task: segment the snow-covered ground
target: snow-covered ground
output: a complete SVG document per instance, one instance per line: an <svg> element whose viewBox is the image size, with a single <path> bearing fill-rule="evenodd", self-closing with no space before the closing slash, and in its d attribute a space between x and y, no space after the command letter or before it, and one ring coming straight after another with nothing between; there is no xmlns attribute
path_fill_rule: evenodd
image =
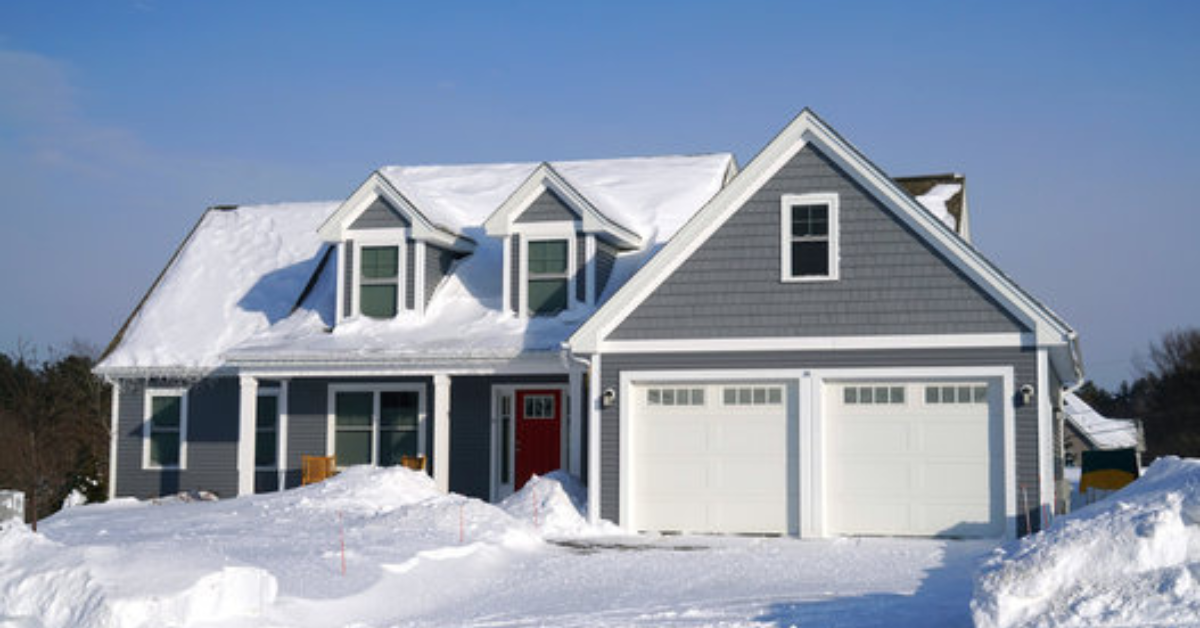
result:
<svg viewBox="0 0 1200 628"><path fill-rule="evenodd" d="M1177 627L1200 626L1200 461L1163 458L1151 465L1141 479L1117 492L1066 517L1060 518L1046 531L998 549L980 572L972 606L974 619L979 628L1057 627Z"/></svg>
<svg viewBox="0 0 1200 628"><path fill-rule="evenodd" d="M993 543L890 539L812 541L778 538L623 536L610 527L591 528L580 515L584 493L571 479L558 474L536 479L500 506L438 492L428 477L402 469L355 468L325 483L286 492L217 502L165 500L157 504L129 500L71 508L41 523L39 535L17 525L0 531L0 627L22 627L477 626L968 626L972 574L993 547Z"/></svg>

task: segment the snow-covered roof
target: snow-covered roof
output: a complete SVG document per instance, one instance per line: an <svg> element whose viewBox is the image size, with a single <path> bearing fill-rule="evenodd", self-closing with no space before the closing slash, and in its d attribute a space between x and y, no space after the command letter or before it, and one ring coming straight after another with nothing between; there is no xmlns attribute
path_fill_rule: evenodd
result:
<svg viewBox="0 0 1200 628"><path fill-rule="evenodd" d="M337 201L208 209L130 319L111 351L102 359L98 371L149 368L207 369L221 366L223 351L286 318L315 271L326 245L318 238L316 229L338 205Z"/></svg>
<svg viewBox="0 0 1200 628"><path fill-rule="evenodd" d="M919 204L929 211L948 227L969 240L969 234L966 229L965 177L959 174L936 174L928 175L898 177L893 180L916 199Z"/></svg>
<svg viewBox="0 0 1200 628"><path fill-rule="evenodd" d="M1137 419L1107 418L1100 414L1074 393L1066 392L1063 398L1065 414L1068 421L1097 447L1103 449L1137 448L1140 443Z"/></svg>
<svg viewBox="0 0 1200 628"><path fill-rule="evenodd" d="M378 171L433 223L476 241L475 251L457 262L422 314L404 311L388 321L351 316L335 326L337 260L320 265L326 247L317 231L340 208L338 203L244 207L228 211L209 211L154 287L98 370L147 369L212 369L230 362L421 360L501 359L531 352L555 350L596 308L580 305L552 318L521 319L503 310L503 250L500 240L482 235L482 223L534 172L538 163L439 166L388 166ZM638 232L647 244L642 249L618 256L600 303L612 293L721 188L734 164L731 154L555 162L551 165L600 211Z"/></svg>

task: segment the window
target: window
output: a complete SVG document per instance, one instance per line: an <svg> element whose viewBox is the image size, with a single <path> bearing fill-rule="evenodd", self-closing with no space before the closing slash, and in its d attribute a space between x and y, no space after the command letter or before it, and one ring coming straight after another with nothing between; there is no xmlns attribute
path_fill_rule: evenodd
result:
<svg viewBox="0 0 1200 628"><path fill-rule="evenodd" d="M384 389L378 390L358 389L335 391L333 407L334 453L339 467L363 464L390 466L400 464L402 456L416 456L423 454L423 440L421 432L423 408L421 392L417 389Z"/></svg>
<svg viewBox="0 0 1200 628"><path fill-rule="evenodd" d="M525 419L553 419L557 417L555 402L556 397L553 395L534 395L528 394L523 396L524 406L524 411L523 415Z"/></svg>
<svg viewBox="0 0 1200 628"><path fill-rule="evenodd" d="M528 311L534 315L553 315L567 308L569 284L569 248L567 240L529 241L527 249L528 256L527 297Z"/></svg>
<svg viewBox="0 0 1200 628"><path fill-rule="evenodd" d="M647 393L647 404L653 406L705 406L705 390L701 388L648 388Z"/></svg>
<svg viewBox="0 0 1200 628"><path fill-rule="evenodd" d="M277 465L279 402L278 394L273 392L261 392L257 398L255 452L255 466L264 469L275 469Z"/></svg>
<svg viewBox="0 0 1200 628"><path fill-rule="evenodd" d="M723 404L729 406L738 405L742 406L761 405L780 405L782 401L782 388L775 386L770 387L752 386L745 387L726 387L723 391Z"/></svg>
<svg viewBox="0 0 1200 628"><path fill-rule="evenodd" d="M836 194L810 194L806 195L785 195L782 200L781 213L781 280L786 281L805 281L838 279L838 204Z"/></svg>
<svg viewBox="0 0 1200 628"><path fill-rule="evenodd" d="M143 467L150 469L184 469L186 464L187 395L185 391L149 391L146 396L143 440Z"/></svg>
<svg viewBox="0 0 1200 628"><path fill-rule="evenodd" d="M395 246L363 246L360 255L360 284L359 288L360 312L365 316L376 318L394 318L397 312L399 288L399 248Z"/></svg>
<svg viewBox="0 0 1200 628"><path fill-rule="evenodd" d="M868 385L857 386L849 385L843 388L843 403L847 405L901 405L905 403L905 390L904 386Z"/></svg>
<svg viewBox="0 0 1200 628"><path fill-rule="evenodd" d="M925 388L925 400L927 404L939 405L950 404L986 404L988 395L988 385L981 385L958 384L960 385L930 385Z"/></svg>

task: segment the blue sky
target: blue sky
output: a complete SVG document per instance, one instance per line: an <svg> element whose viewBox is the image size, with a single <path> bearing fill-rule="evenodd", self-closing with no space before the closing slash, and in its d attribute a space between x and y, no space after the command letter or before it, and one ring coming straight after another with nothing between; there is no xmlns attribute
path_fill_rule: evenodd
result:
<svg viewBox="0 0 1200 628"><path fill-rule="evenodd" d="M1165 330L1200 323L1200 200L1200 157L1200 3L542 2L204 2L14 2L0 4L0 294L0 351L23 342L45 347L80 339L102 345L110 339L205 207L216 204L345 198L377 165L533 160L730 151L744 164L802 108L809 105L892 175L956 171L968 177L975 245L1080 331L1089 376L1108 387L1136 375L1132 360Z"/></svg>

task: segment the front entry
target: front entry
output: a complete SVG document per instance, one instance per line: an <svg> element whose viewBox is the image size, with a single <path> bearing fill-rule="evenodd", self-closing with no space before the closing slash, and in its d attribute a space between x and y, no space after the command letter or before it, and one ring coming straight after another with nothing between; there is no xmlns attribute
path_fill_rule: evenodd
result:
<svg viewBox="0 0 1200 628"><path fill-rule="evenodd" d="M518 389L515 394L516 425L515 434L515 489L520 490L533 474L544 475L561 467L561 431L563 408L563 391L559 389Z"/></svg>

